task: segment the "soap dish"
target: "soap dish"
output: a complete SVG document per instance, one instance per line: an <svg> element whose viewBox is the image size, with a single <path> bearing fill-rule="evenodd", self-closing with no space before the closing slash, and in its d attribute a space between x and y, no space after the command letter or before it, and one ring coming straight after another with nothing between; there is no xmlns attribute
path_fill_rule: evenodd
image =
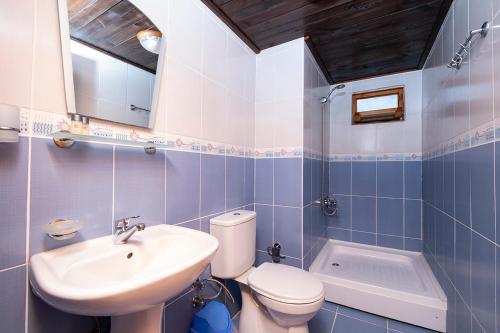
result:
<svg viewBox="0 0 500 333"><path fill-rule="evenodd" d="M69 239L74 237L79 230L83 228L83 223L77 220L72 220L56 219L45 226L45 230L48 235L52 238L58 240L64 240Z"/></svg>

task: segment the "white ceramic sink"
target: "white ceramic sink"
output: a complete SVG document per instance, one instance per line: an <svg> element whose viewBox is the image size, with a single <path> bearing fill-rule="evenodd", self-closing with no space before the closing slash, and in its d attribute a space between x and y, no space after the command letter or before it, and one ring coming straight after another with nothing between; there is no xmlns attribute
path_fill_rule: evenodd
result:
<svg viewBox="0 0 500 333"><path fill-rule="evenodd" d="M164 302L184 290L200 275L210 262L218 247L218 241L210 235L199 231L170 225L157 225L135 233L127 244L113 245L113 236L103 237L74 244L34 255L30 260L31 275L30 280L34 292L51 305L63 311L81 315L96 316L112 316L112 332L159 332Z"/></svg>

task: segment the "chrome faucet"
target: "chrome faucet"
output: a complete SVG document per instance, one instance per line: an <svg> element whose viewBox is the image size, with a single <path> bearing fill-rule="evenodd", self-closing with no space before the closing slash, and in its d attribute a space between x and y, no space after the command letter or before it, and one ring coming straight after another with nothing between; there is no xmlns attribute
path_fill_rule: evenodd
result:
<svg viewBox="0 0 500 333"><path fill-rule="evenodd" d="M131 236L137 231L142 231L146 227L144 223L140 223L129 226L130 219L136 219L141 216L133 216L131 217L124 218L116 221L114 236L114 244L126 244Z"/></svg>

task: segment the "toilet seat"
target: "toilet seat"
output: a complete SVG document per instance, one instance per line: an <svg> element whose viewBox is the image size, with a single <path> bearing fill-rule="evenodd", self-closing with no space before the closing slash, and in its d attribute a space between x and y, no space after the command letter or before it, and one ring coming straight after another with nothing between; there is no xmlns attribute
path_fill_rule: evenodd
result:
<svg viewBox="0 0 500 333"><path fill-rule="evenodd" d="M293 311L294 305L303 309L299 312L304 312L304 306L310 303L314 309L317 302L322 303L324 298L324 290L322 282L309 272L290 266L279 264L264 263L253 271L248 276L248 285L256 292L264 297L263 303L267 301L269 304L279 303L291 305L285 308L289 308ZM277 304L272 307L279 306Z"/></svg>

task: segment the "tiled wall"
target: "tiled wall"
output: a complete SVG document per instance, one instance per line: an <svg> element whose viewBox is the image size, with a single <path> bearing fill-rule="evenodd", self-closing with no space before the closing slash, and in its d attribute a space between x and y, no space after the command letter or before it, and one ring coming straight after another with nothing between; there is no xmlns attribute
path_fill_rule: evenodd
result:
<svg viewBox="0 0 500 333"><path fill-rule="evenodd" d="M257 56L255 123L256 155L255 209L257 213L257 264L268 260L267 247L278 241L282 246L283 254L288 257L282 262L297 267L302 267L302 157L303 143L302 139L303 127L302 109L303 93L303 82L304 42L302 38L265 50Z"/></svg>
<svg viewBox="0 0 500 333"><path fill-rule="evenodd" d="M347 82L344 89L335 91L331 97L330 109L331 117L330 152L330 156L336 158L350 157L363 159L386 155L413 154L420 156L422 151L421 144L422 88L422 71L411 71L403 73L383 76L351 82ZM356 93L393 87L404 86L405 90L405 120L401 122L394 122L358 125L351 125L352 105L352 94Z"/></svg>
<svg viewBox="0 0 500 333"><path fill-rule="evenodd" d="M9 332L89 332L95 323L89 318L70 315L56 310L32 295L28 282L28 257L39 251L67 244L50 240L43 231L43 225L55 218L78 218L86 223L85 228L70 242L111 234L113 219L138 214L147 225L169 222L208 231L208 218L235 207L253 208L253 187L254 160L247 153L254 147L255 56L219 19L198 0L177 1L133 0L168 37L167 53L154 132L190 138L188 142L151 156L138 149L95 144L78 144L70 150L58 150L48 138L22 137L20 144L0 145L0 268L0 311L1 329L9 326ZM42 0L17 1L7 0L0 3L0 32L16 29L22 37L14 44L8 35L0 33L0 40L10 46L0 53L2 76L0 83L0 102L20 106L31 117L41 111L65 116L66 112L60 49L57 0ZM191 320L190 293L169 302L166 312L166 331L183 331ZM214 154L200 153L200 149L212 145ZM233 146L246 154L233 153Z"/></svg>
<svg viewBox="0 0 500 333"><path fill-rule="evenodd" d="M326 241L327 221L317 201L321 198L322 192L326 192L328 187L328 153L330 122L328 109L330 104L320 104L320 99L328 94L329 86L308 47L304 46L304 108L303 112L304 124L304 151L302 176L303 190L302 202L303 210L303 268L308 269ZM321 154L324 148L325 154Z"/></svg>
<svg viewBox="0 0 500 333"><path fill-rule="evenodd" d="M424 151L423 174L423 220L424 252L448 297L448 332L500 333L500 266L499 205L500 153L498 143L499 126L498 81L500 70L500 43L498 27L500 23L500 2L496 0L455 0L425 66L423 74L423 143ZM474 43L470 56L459 71L446 68L447 63L470 30L478 29L484 21L492 22L493 27L487 37Z"/></svg>
<svg viewBox="0 0 500 333"><path fill-rule="evenodd" d="M422 251L421 224L421 195L422 189L421 161L358 161L334 161L330 163L330 191L338 201L338 211L336 215L328 219L328 237L335 239L415 251Z"/></svg>
<svg viewBox="0 0 500 333"><path fill-rule="evenodd" d="M28 322L29 332L88 332L93 323L92 319L72 316L59 312L33 296L26 284L26 256L42 251L83 240L112 234L114 219L139 214L142 222L149 226L162 223L177 224L208 232L208 221L210 217L232 209L241 208L253 209L254 158L214 155L182 151L159 151L154 155L146 155L142 148L115 147L107 145L79 143L69 150L58 149L49 139L23 137L19 144L0 145L0 152L3 157L0 166L0 181L3 185L0 206L3 217L0 236L1 254L0 278L3 296L0 300L0 317L5 325L19 327L9 332L24 332L24 294L28 293L29 309ZM54 241L46 235L43 228L50 221L57 218L68 218L82 220L86 224L78 236L68 241ZM48 319L61 318L68 326L60 327L58 321Z"/></svg>
<svg viewBox="0 0 500 333"><path fill-rule="evenodd" d="M422 251L421 194L422 181L421 168L421 127L422 71L413 71L347 83L345 88L334 93L331 98L330 115L331 119L329 181L329 191L338 201L338 214L328 219L328 237L335 239L415 251ZM405 86L405 121L398 122L356 125L351 125L351 109L353 93L392 87Z"/></svg>
<svg viewBox="0 0 500 333"><path fill-rule="evenodd" d="M307 268L321 247L320 239L324 236L326 230L324 219L319 207L312 204L314 200L319 199L321 191L321 166L323 107L319 102L320 97L328 93L328 86L302 38L266 50L257 56L256 103L256 165L255 208L258 216L257 237L257 263L270 260L265 250L275 242L280 242L286 257L283 263L303 268Z"/></svg>

